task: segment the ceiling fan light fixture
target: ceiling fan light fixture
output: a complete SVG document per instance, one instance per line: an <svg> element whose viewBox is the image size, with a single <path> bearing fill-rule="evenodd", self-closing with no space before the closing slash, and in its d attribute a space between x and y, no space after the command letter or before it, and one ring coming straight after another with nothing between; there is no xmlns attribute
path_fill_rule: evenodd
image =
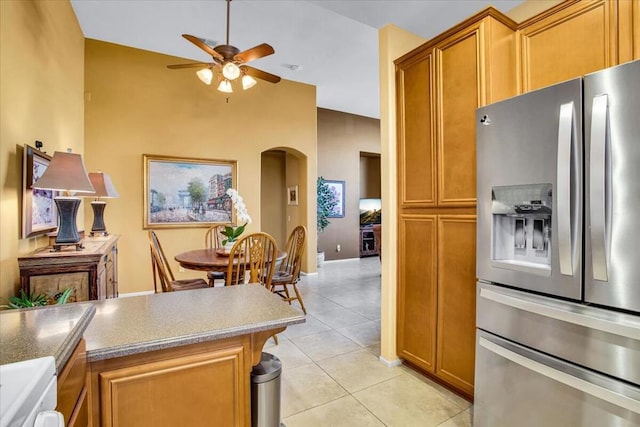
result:
<svg viewBox="0 0 640 427"><path fill-rule="evenodd" d="M218 86L217 90L218 90L225 93L232 93L233 91L232 86L230 81L226 79L223 79Z"/></svg>
<svg viewBox="0 0 640 427"><path fill-rule="evenodd" d="M227 62L223 67L222 69L222 73L225 78L229 80L233 80L237 79L240 75L241 73L240 69L235 63L231 62Z"/></svg>
<svg viewBox="0 0 640 427"><path fill-rule="evenodd" d="M209 68L205 68L196 72L197 75L200 80L204 83L208 85L210 85L212 81L213 77L213 73L211 69Z"/></svg>
<svg viewBox="0 0 640 427"><path fill-rule="evenodd" d="M242 78L242 84L243 90L246 90L251 88L256 85L257 81L252 77L248 75L245 74Z"/></svg>

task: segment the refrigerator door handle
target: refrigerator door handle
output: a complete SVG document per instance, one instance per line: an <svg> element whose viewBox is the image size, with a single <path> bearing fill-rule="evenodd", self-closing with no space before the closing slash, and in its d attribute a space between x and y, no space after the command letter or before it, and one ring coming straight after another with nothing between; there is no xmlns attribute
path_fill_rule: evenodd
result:
<svg viewBox="0 0 640 427"><path fill-rule="evenodd" d="M480 298L484 298L503 305L534 314L587 328L637 340L640 340L640 325L636 324L631 324L615 319L608 320L580 313L574 310L557 308L551 305L538 303L527 299L514 297L509 295L481 287L479 294Z"/></svg>
<svg viewBox="0 0 640 427"><path fill-rule="evenodd" d="M606 202L605 198L606 174L606 142L607 112L608 96L604 94L593 98L592 105L592 113L591 132L589 197L590 203L590 232L593 278L600 281L608 281L606 242Z"/></svg>
<svg viewBox="0 0 640 427"><path fill-rule="evenodd" d="M574 115L574 103L570 102L561 105L559 116L556 190L554 197L556 201L557 213L560 273L569 276L573 276L573 254L571 230L571 212L570 208L571 198L571 153L573 137Z"/></svg>
<svg viewBox="0 0 640 427"><path fill-rule="evenodd" d="M496 354L514 363L539 374L570 387L632 412L640 413L640 401L608 389L549 366L519 354L490 341L481 336L478 341L479 345L491 352Z"/></svg>

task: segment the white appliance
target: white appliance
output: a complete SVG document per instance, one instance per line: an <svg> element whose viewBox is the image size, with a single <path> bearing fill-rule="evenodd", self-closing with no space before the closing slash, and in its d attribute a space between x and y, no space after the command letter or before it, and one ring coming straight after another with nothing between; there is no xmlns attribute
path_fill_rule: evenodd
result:
<svg viewBox="0 0 640 427"><path fill-rule="evenodd" d="M640 426L640 61L634 61L477 109L478 212L477 249L477 333L474 426Z"/></svg>
<svg viewBox="0 0 640 427"><path fill-rule="evenodd" d="M54 357L45 357L18 362L0 365L0 427L64 427L63 415L55 411L57 402L57 381Z"/></svg>

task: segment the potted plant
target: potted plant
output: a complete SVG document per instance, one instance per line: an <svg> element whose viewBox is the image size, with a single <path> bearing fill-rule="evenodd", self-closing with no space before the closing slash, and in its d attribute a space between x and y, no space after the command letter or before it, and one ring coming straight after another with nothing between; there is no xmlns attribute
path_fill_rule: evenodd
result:
<svg viewBox="0 0 640 427"><path fill-rule="evenodd" d="M237 226L231 225L225 226L225 230L220 233L226 237L222 242L225 252L229 252L237 240L244 231L246 226L252 222L251 218L248 213L242 197L238 194L237 190L229 188L226 193L231 199L237 214L237 219L239 222L243 221L244 225Z"/></svg>
<svg viewBox="0 0 640 427"><path fill-rule="evenodd" d="M74 288L68 288L63 291L51 296L47 296L46 294L36 294L33 292L29 295L24 292L24 290L20 289L20 295L11 297L7 299L8 304L0 305L1 308L10 309L15 309L37 307L49 305L62 304L69 302L73 292L74 292Z"/></svg>
<svg viewBox="0 0 640 427"><path fill-rule="evenodd" d="M317 232L319 233L323 232L330 223L328 217L335 208L337 204L337 200L322 176L317 178ZM325 253L318 248L317 265L320 266L324 261Z"/></svg>

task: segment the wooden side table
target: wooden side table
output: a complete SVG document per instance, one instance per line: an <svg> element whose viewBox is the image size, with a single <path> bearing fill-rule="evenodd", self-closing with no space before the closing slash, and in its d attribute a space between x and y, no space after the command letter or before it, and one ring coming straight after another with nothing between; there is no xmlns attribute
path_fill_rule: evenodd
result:
<svg viewBox="0 0 640 427"><path fill-rule="evenodd" d="M18 258L20 273L21 288L28 294L32 292L39 294L54 295L70 287L75 288L74 301L81 301L114 298L118 296L117 266L117 242L120 235L85 237L83 250L77 251L72 246L53 253L50 247L41 248L29 254Z"/></svg>

